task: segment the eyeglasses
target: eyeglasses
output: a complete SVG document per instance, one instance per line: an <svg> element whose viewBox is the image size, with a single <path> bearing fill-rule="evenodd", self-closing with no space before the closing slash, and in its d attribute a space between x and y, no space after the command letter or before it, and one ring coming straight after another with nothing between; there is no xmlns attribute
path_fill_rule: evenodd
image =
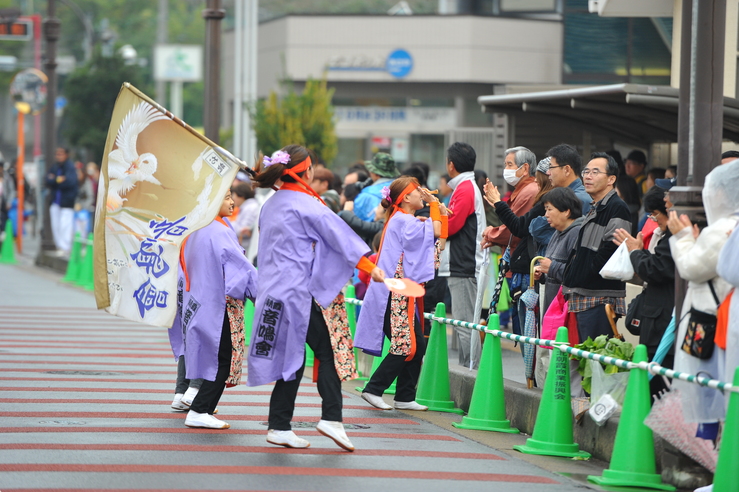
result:
<svg viewBox="0 0 739 492"><path fill-rule="evenodd" d="M652 220L656 222L657 222L657 217L660 212L656 210L652 212L647 216L647 217Z"/></svg>
<svg viewBox="0 0 739 492"><path fill-rule="evenodd" d="M596 178L600 175L602 174L607 175L609 175L609 173L605 171L602 171L598 169L592 169L594 170L588 169L587 168L582 170L582 176L587 176L591 175Z"/></svg>

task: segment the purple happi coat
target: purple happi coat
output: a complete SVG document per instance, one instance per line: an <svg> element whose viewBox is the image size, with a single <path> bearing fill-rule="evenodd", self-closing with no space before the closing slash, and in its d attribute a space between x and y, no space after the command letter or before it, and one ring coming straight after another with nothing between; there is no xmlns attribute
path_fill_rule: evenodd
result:
<svg viewBox="0 0 739 492"><path fill-rule="evenodd" d="M331 304L351 277L358 262L369 250L367 246L338 215L306 193L289 190L279 190L264 203L259 220L259 236L258 259L259 285L252 334L248 354L248 374L247 385L252 386L267 384L281 379L292 380L303 364L307 331L313 297L324 308Z"/></svg>
<svg viewBox="0 0 739 492"><path fill-rule="evenodd" d="M257 291L257 271L247 259L235 233L227 218L221 222L217 220L191 234L184 245L184 260L191 289L186 290L186 281L181 262L178 271L178 309L173 326L169 330L170 341L175 358L185 354L186 366L186 378L215 380L218 367L218 355L226 305L226 296L241 300L247 298L254 299Z"/></svg>
<svg viewBox="0 0 739 492"><path fill-rule="evenodd" d="M389 220L384 235L378 265L385 273L388 278L392 278L402 254L403 277L419 283L425 282L434 278L434 252L435 240L432 220L423 221L407 213L397 212ZM381 356L383 345L383 328L388 300L390 293L384 284L376 282L370 282L357 323L354 345L370 355Z"/></svg>

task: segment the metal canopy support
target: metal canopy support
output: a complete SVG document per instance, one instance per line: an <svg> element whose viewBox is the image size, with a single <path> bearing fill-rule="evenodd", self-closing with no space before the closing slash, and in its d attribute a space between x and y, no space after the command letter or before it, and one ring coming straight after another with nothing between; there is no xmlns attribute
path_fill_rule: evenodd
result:
<svg viewBox="0 0 739 492"><path fill-rule="evenodd" d="M219 144L220 114L220 91L221 21L225 16L225 10L221 8L222 0L207 0L207 8L203 10L202 15L206 22L205 57L205 77L204 126L205 136L214 142Z"/></svg>
<svg viewBox="0 0 739 492"><path fill-rule="evenodd" d="M680 74L680 95L678 137L678 167L677 186L670 189L670 197L678 213L687 213L693 222L705 222L705 212L703 208L701 194L706 175L720 163L724 113L723 79L726 0L682 0L682 26ZM675 288L675 312L680 314L686 290L686 283L676 271Z"/></svg>
<svg viewBox="0 0 739 492"><path fill-rule="evenodd" d="M44 183L47 172L55 162L56 132L56 122L55 103L57 95L57 74L56 70L57 64L56 58L57 42L60 36L61 21L56 17L56 5L55 0L48 0L47 17L43 23L43 29L46 42L46 58L45 67L48 80L47 89L47 97L48 105L44 117L44 165L38 174L40 183ZM39 255L42 255L44 250L55 250L55 245L52 233L49 209L52 197L50 193L44 203L43 224L41 236L42 240Z"/></svg>

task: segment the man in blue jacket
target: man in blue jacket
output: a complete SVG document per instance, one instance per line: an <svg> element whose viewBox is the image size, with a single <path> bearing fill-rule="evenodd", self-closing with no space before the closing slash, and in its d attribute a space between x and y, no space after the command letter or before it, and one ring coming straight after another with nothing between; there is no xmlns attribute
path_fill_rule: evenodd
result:
<svg viewBox="0 0 739 492"><path fill-rule="evenodd" d="M368 222L374 221L375 215L375 209L380 203L382 199L381 191L383 187L388 186L394 179L400 175L393 158L389 154L380 152L376 154L371 161L366 161L365 164L373 183L365 187L356 198L354 202L354 214L361 219Z"/></svg>
<svg viewBox="0 0 739 492"><path fill-rule="evenodd" d="M55 164L49 171L46 178L46 186L51 194L50 217L53 237L57 249L66 255L71 248L74 219L74 207L78 189L77 174L73 163L69 158L68 150L60 147L56 149L55 156L56 160Z"/></svg>

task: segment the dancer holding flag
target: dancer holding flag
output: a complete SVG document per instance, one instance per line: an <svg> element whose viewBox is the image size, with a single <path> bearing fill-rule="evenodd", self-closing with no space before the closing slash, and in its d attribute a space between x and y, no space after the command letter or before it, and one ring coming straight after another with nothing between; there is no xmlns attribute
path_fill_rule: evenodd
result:
<svg viewBox="0 0 739 492"><path fill-rule="evenodd" d="M395 409L424 411L428 408L415 402L416 389L425 348L422 324L417 313L423 313L423 297L413 297L394 292L390 293L385 286L376 283L369 286L358 321L356 333L356 346L377 357L381 354L384 336L388 337L391 343L389 352L372 376L361 396L374 407L384 410L392 409L382 398L384 391L398 378L395 400ZM435 262L438 257L435 238L446 238L447 209L427 190L420 187L418 181L411 177L400 177L384 188L382 205L386 210L386 223L379 248L377 264L386 272L394 272L394 278L405 278L421 283L433 279ZM414 213L424 207L424 200L430 204L430 221L415 217ZM415 302L421 303L417 312Z"/></svg>
<svg viewBox="0 0 739 492"><path fill-rule="evenodd" d="M354 447L346 435L342 422L341 381L357 378L352 344L341 290L350 278L355 267L370 274L374 281L383 281L384 273L364 256L370 252L367 246L345 223L325 205L308 184L313 178L312 162L306 149L297 145L290 145L263 160L257 168L258 174L253 180L262 188L278 187L278 191L264 203L259 220L259 285L255 310L255 322L248 354L248 386L255 386L275 382L270 402L267 442L293 448L308 448L310 443L292 433L291 424L298 389L305 365L305 343L311 347L318 365L317 384L322 400L322 415L316 429L346 450L353 451Z"/></svg>

